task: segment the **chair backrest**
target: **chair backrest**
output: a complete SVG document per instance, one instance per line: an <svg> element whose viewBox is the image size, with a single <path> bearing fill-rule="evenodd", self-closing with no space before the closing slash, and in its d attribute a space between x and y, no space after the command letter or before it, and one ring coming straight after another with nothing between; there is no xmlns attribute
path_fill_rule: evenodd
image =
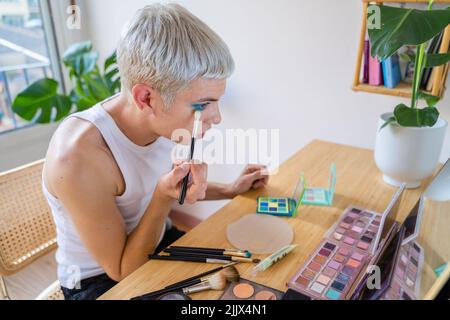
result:
<svg viewBox="0 0 450 320"><path fill-rule="evenodd" d="M0 275L7 275L15 273L39 257L56 248L56 228L48 205L42 191L42 184L41 179L44 160L40 160L36 162L0 174Z"/></svg>

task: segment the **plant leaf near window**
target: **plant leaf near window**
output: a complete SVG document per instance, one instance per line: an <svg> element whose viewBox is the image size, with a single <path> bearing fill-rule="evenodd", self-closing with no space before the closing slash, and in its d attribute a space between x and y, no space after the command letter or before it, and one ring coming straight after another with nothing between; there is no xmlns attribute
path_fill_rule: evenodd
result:
<svg viewBox="0 0 450 320"><path fill-rule="evenodd" d="M14 111L26 120L31 121L40 110L39 116L34 120L38 123L49 123L52 119L52 111L57 110L52 120L57 121L67 115L70 110L72 104L70 99L66 96L57 93L58 87L57 81L48 78L44 78L35 82L19 94L14 101Z"/></svg>
<svg viewBox="0 0 450 320"><path fill-rule="evenodd" d="M427 54L425 51L429 41L437 35L450 24L450 8L438 10L432 10L433 1L429 0L428 10L423 10L404 8L391 7L383 5L375 5L379 8L381 23L379 28L369 28L368 32L371 44L371 53L372 57L378 56L379 60L384 60L397 52L398 49L405 45L417 45L417 55L401 56L410 61L414 61L414 77L412 87L411 105L400 104L394 109L394 114L380 129L392 123L396 123L402 126L413 127L431 127L436 123L439 117L439 113L435 106L440 98L420 91L420 84L424 69L442 65L450 61L450 54ZM417 108L419 98L426 101L427 107L420 109ZM372 14L368 11L368 20Z"/></svg>
<svg viewBox="0 0 450 320"><path fill-rule="evenodd" d="M74 86L68 95L58 93L58 81L46 77L35 82L19 93L13 102L12 107L13 111L22 118L29 121L34 121L38 123L49 123L54 121L58 121L72 112L81 111L87 109L120 91L120 80L116 62L116 54L115 52L106 58L102 71L98 65L98 53L93 51L92 44L90 41L73 44L64 54L62 59L69 72L69 76Z"/></svg>

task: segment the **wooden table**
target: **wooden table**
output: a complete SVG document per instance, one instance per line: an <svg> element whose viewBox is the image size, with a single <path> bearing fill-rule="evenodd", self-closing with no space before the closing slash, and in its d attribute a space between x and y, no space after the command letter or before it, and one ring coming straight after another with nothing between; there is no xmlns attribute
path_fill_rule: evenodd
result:
<svg viewBox="0 0 450 320"><path fill-rule="evenodd" d="M337 167L337 181L333 207L300 206L297 218L283 218L293 227L295 234L294 243L299 245L295 250L283 259L255 277L251 276L250 269L255 265L247 263L236 265L242 277L286 292L286 283L293 275L321 240L328 228L332 226L347 206L353 205L381 212L385 209L396 189L383 182L381 174L373 161L373 151L365 149L315 140L299 151L281 165L276 175L270 177L269 186L265 189L255 190L237 197L221 209L197 226L176 242L177 245L225 248L231 247L226 237L226 227L247 213L255 213L257 195L290 196L300 172L304 172L309 186L327 186L330 165L333 161ZM217 265L197 263L161 261L149 261L98 299L126 299L162 288L167 285L211 269ZM411 210L430 179L429 179L418 189L405 191L400 208L400 221ZM222 293L221 291L208 291L190 295L194 299L218 299Z"/></svg>

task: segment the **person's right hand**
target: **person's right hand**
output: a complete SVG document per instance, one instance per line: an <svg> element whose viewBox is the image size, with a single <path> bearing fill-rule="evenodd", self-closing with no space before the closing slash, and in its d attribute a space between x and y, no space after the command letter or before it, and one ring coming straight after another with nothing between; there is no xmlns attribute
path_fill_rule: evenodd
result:
<svg viewBox="0 0 450 320"><path fill-rule="evenodd" d="M190 171L190 177L187 189L185 201L189 204L192 204L205 198L207 186L208 186L207 179L207 164L203 163L184 162L179 164L175 164L173 169L167 174L162 176L158 182L157 189L164 195L173 199L178 199L181 192L181 187L183 179Z"/></svg>

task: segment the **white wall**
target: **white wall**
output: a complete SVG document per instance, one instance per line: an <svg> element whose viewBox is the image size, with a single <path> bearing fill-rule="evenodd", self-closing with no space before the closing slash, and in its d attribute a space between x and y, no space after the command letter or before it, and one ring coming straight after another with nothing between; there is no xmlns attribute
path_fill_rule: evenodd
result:
<svg viewBox="0 0 450 320"><path fill-rule="evenodd" d="M213 28L227 42L234 56L237 68L228 85L227 93L222 103L223 121L220 128L280 128L280 157L283 161L313 139L321 139L373 149L378 117L381 113L392 110L396 104L406 100L386 96L354 92L350 89L353 77L362 13L361 0L340 1L334 0L308 1L297 0L187 0L179 1ZM95 48L105 57L115 48L122 26L136 10L154 1L142 0L84 0L87 11L83 16L87 21ZM211 179L229 181L238 174L239 167L215 166L209 169ZM213 204L204 204L188 208L191 213L204 218L224 202ZM442 114L446 119L450 119L450 94L440 103ZM448 131L441 159L446 160L450 154L450 141Z"/></svg>
<svg viewBox="0 0 450 320"><path fill-rule="evenodd" d="M44 158L51 137L56 127L56 124L51 124L49 125L38 125L4 134L0 134L0 173L7 170L32 162Z"/></svg>

